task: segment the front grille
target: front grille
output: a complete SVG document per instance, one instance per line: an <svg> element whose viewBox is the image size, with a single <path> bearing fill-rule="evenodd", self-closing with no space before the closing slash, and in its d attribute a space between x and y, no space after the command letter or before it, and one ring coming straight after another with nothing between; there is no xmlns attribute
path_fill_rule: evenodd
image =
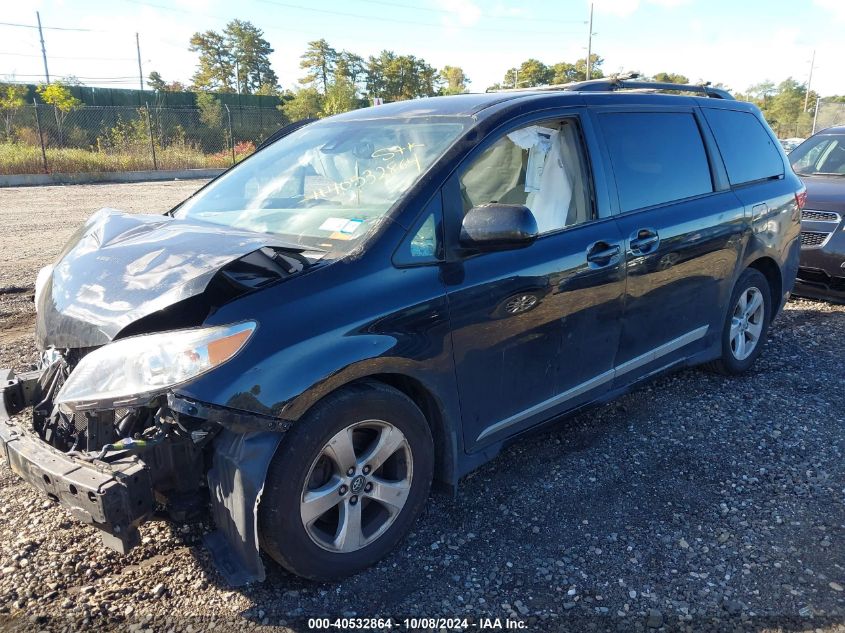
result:
<svg viewBox="0 0 845 633"><path fill-rule="evenodd" d="M801 231L801 248L819 248L826 242L831 233L827 232Z"/></svg>
<svg viewBox="0 0 845 633"><path fill-rule="evenodd" d="M801 217L802 221L832 222L837 224L840 222L841 218L838 213L827 211L819 211L804 209Z"/></svg>

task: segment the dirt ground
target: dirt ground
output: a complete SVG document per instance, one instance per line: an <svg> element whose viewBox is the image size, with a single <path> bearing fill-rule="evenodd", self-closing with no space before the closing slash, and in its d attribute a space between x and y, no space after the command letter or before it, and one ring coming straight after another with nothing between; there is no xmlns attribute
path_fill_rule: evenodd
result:
<svg viewBox="0 0 845 633"><path fill-rule="evenodd" d="M468 617L472 632L484 616L522 623L527 631L845 631L845 307L795 299L775 321L764 354L747 375L731 379L691 369L670 375L618 400L560 422L505 449L500 456L463 480L456 497L435 493L409 536L380 564L340 583L316 584L292 577L267 558L268 581L236 591L224 585L200 539L213 528L210 516L183 526L156 519L141 527L142 544L124 556L103 548L95 529L76 523L65 511L14 476L0 459L0 629L75 631L317 630L308 617L353 618L394 617L398 630L408 630L404 617ZM0 366L21 369L34 360L32 290L36 271L55 257L69 234L93 211L107 205L131 211L163 212L202 184L189 182L0 189L0 213L5 229L0 236Z"/></svg>

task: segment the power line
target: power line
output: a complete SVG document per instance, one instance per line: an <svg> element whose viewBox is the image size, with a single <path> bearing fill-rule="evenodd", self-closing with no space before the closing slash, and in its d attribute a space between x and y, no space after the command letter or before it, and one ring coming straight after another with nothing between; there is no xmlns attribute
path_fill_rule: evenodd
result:
<svg viewBox="0 0 845 633"><path fill-rule="evenodd" d="M454 15L454 12L444 9L438 9L427 7L422 7L395 2L390 2L383 0L358 0L358 2L403 8L407 9L447 15ZM540 18L534 18L525 16L511 15L486 15L486 18L529 21L548 23L575 24L583 24L584 20L564 20Z"/></svg>
<svg viewBox="0 0 845 633"><path fill-rule="evenodd" d="M105 61L135 61L135 58L120 58L110 57L106 59L101 56L99 57L71 56L64 56L54 55L51 54L48 58L53 59L82 60ZM38 54L31 54L1 51L0 50L0 55L34 58L39 58L42 56Z"/></svg>
<svg viewBox="0 0 845 633"><path fill-rule="evenodd" d="M121 80L134 81L138 80L136 76L127 76L105 77L82 76L72 75L76 78L82 80ZM38 74L24 74L16 73L15 76L18 77L40 77L44 75L40 73Z"/></svg>
<svg viewBox="0 0 845 633"><path fill-rule="evenodd" d="M378 16L364 15L356 13L317 8L269 0L257 0L264 3L292 9L347 17L364 20L412 25L418 27L424 27L442 29L445 25L439 23L423 22ZM563 31L521 31L517 29L509 28L472 27L474 31L487 32L528 33L542 35L562 35L567 33ZM196 15L197 12L141 0L123 0L128 3L171 11ZM266 30L280 30L299 33L303 33L300 29L296 29L267 24L261 26ZM204 13L203 16L223 20L229 19L222 16Z"/></svg>
<svg viewBox="0 0 845 633"><path fill-rule="evenodd" d="M267 4L300 10L365 20L404 24L408 24L418 27L431 27L439 29L443 28L444 24L420 22L413 20L405 20L378 16L364 15L354 13L309 7L276 1L277 0L257 0L260 2ZM472 27L473 31L486 32L527 33L529 31L521 31L511 28L500 28ZM539 35L544 34L550 34L559 35L566 34L562 31L539 31L531 30L530 33Z"/></svg>
<svg viewBox="0 0 845 633"><path fill-rule="evenodd" d="M51 27L44 26L40 27L44 30L72 31L79 32L103 32L94 29L59 27ZM16 23L0 22L0 26L16 27L20 28L39 29L39 25L32 25Z"/></svg>

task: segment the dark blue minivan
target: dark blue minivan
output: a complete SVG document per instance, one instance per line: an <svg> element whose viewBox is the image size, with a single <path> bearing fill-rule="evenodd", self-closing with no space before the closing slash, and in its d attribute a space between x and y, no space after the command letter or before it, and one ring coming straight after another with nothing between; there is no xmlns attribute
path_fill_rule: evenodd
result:
<svg viewBox="0 0 845 633"><path fill-rule="evenodd" d="M746 371L761 353L771 321L787 300L797 273L804 188L757 108L708 87L600 80L563 87L404 101L355 111L288 129L164 216L130 215L106 208L93 215L36 282L38 368L21 375L6 371L0 441L12 470L103 532L105 544L124 552L137 543L139 526L159 504L178 520L210 506L217 529L206 540L222 572L234 585L264 578L259 548L294 574L321 580L346 576L374 563L398 543L423 508L433 481L453 488L462 476L496 455L505 443L551 419L612 398L661 372L702 363L728 376Z"/></svg>

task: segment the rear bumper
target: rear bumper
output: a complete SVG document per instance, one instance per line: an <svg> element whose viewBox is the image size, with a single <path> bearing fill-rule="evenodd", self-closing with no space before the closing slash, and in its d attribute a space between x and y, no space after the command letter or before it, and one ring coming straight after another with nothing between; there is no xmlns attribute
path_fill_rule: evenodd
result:
<svg viewBox="0 0 845 633"><path fill-rule="evenodd" d="M39 378L30 373L22 380L8 372L0 401L0 448L11 470L32 486L63 506L78 520L92 525L102 530L104 544L124 554L139 541L138 526L152 514L154 506L152 482L149 468L135 456L124 457L110 462L82 460L57 450L40 439L37 434L14 421L9 416L32 404L30 397L36 391L28 382Z"/></svg>

